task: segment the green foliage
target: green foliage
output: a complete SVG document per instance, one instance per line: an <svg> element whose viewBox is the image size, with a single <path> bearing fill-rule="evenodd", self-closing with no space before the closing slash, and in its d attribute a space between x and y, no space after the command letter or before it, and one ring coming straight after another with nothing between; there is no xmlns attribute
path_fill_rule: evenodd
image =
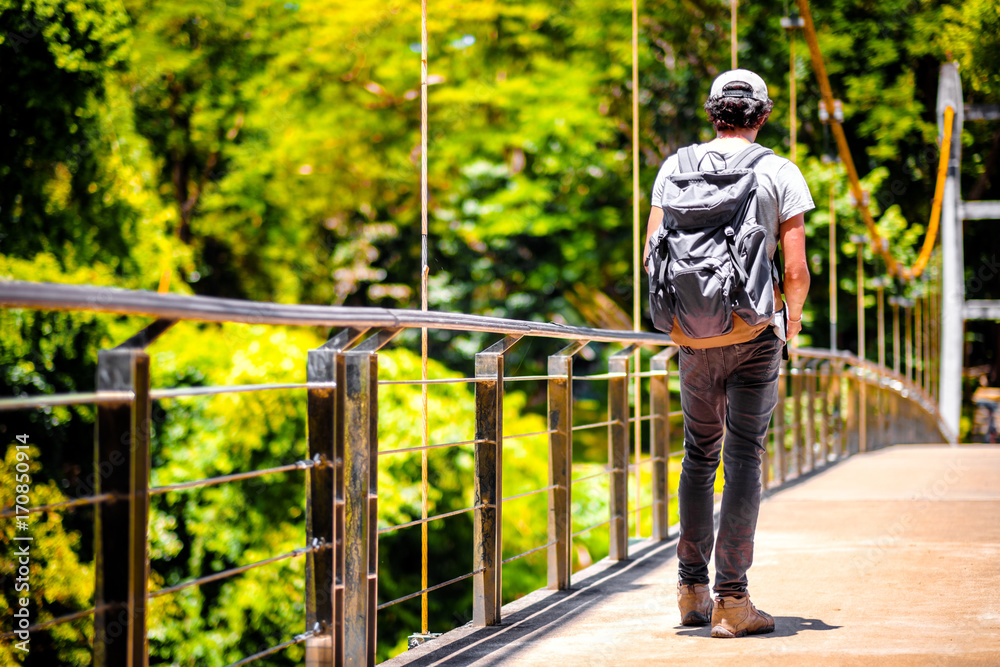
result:
<svg viewBox="0 0 1000 667"><path fill-rule="evenodd" d="M931 14L928 18L937 19L940 23L931 24L920 22L924 34L938 33L940 39L924 44L932 54L943 52L957 60L963 72L963 83L970 88L965 92L976 100L979 96L994 100L1000 92L1000 74L996 66L1000 59L1000 42L995 38L1000 32L1000 6L988 0L971 0L958 4L944 4L937 15Z"/></svg>
<svg viewBox="0 0 1000 667"><path fill-rule="evenodd" d="M7 93L2 108L7 147L0 168L0 248L5 256L31 260L40 255L53 259L67 275L83 267L127 286L146 287L155 286L162 255L171 253L170 242L158 233L169 212L162 209L154 190L149 187L151 161L134 126L134 109L120 74L135 43L120 3L100 1L70 3L44 0L0 5L0 35L7 65L0 69L0 87ZM18 279L39 278L30 264L13 275Z"/></svg>
<svg viewBox="0 0 1000 667"><path fill-rule="evenodd" d="M0 278L116 286L285 302L413 307L418 304L420 253L420 5L390 0L226 1L0 0L0 113L5 141L0 164ZM585 324L565 295L601 292L627 312L632 300L631 31L628 5L608 0L474 0L429 8L429 299L433 309ZM887 0L881 3L837 0L813 7L834 90L844 101L847 132L881 229L898 261L910 265L925 233L937 161L935 104L937 68L947 57L959 60L966 98L978 104L1000 102L1000 13L990 0ZM154 588L164 587L299 548L304 542L302 472L158 495L150 520ZM712 136L701 107L711 79L729 64L728 6L671 0L650 0L641 6L639 62L641 215L661 160L680 146ZM221 665L288 638L303 626L303 560L292 559L155 599L149 639L156 659L173 664ZM155 408L153 484L159 485L284 464L305 457L305 399L299 391L160 401ZM28 395L92 390L97 351L127 339L144 321L93 314L5 310L0 313L0 395ZM323 343L325 330L183 324L152 347L154 387L304 381L305 351ZM836 245L842 346L854 339L855 249L848 237L865 229L853 210L842 169L818 158L832 150L830 135L816 120L818 91L802 40L797 53L799 160L819 208L806 218L814 280L803 343L827 345L830 192L838 223ZM92 406L5 413L0 434L30 433L38 445L35 490L46 503L92 493ZM91 605L89 580L93 575L92 512L39 515L40 619ZM762 72L778 105L758 140L786 152L789 44L775 3L745 3L740 7L739 64ZM421 517L420 456L412 453L380 457L380 522L386 527ZM472 506L470 446L428 452L431 515ZM384 534L381 541L380 599L384 602L420 589L420 528ZM420 445L420 389L392 385L380 390L380 447L387 451ZM471 518L464 514L430 524L430 585L459 576L471 568ZM963 138L963 192L1000 200L995 129L970 123ZM462 384L430 387L431 442L473 440L473 392ZM536 436L505 441L504 496L515 495L547 485L545 438ZM513 500L504 522L506 558L545 543L544 493ZM431 377L463 377L490 335L431 332ZM86 663L92 625L80 621L50 632L35 664ZM506 431L513 434L543 431L544 387L527 385L505 399ZM389 607L380 614L380 657L402 650L405 634L419 630L419 599ZM431 631L468 621L472 588L467 580L430 595ZM505 601L544 584L541 552L505 566ZM383 380L420 377L412 334L380 357ZM598 479L575 499L576 531L605 519L608 482ZM584 477L607 460L603 433L579 433L576 474ZM581 567L607 553L607 535L596 529L577 542L575 564ZM969 226L966 246L974 269L996 250L988 231ZM601 422L607 410L600 390L578 402L578 418ZM523 373L542 372L542 345L517 358ZM301 646L284 651L275 661L301 661ZM880 266L868 248L868 280ZM989 299L995 286L983 284L977 296Z"/></svg>

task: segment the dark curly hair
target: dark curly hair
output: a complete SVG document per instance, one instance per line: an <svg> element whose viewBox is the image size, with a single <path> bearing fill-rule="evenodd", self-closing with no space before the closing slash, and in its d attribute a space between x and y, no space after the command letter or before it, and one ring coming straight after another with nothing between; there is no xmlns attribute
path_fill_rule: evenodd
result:
<svg viewBox="0 0 1000 667"><path fill-rule="evenodd" d="M712 96L705 102L704 107L709 119L718 131L729 130L759 129L767 119L773 107L773 101L769 99L765 102L750 97L718 96ZM727 85L725 90L738 90L752 92L750 85L740 83L735 83Z"/></svg>

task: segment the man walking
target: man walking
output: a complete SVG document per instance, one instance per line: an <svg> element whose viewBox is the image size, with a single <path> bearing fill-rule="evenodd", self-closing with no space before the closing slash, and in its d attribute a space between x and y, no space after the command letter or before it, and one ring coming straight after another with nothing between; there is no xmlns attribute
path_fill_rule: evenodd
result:
<svg viewBox="0 0 1000 667"><path fill-rule="evenodd" d="M761 462L768 425L777 401L777 380L783 345L800 331L803 306L810 282L805 250L804 213L815 208L806 183L796 164L768 152L755 163L757 222L766 229L767 255L771 259L781 243L785 305L776 293L774 318L752 327L734 313L731 332L703 339L688 337L679 325L672 327L671 338L681 346L679 356L685 447L679 490L680 535L677 550L679 565L678 601L683 625L712 625L712 637L737 637L774 631L773 617L756 609L749 599L747 571L752 564L754 537L761 495ZM704 108L717 133L715 140L692 147L700 170L710 161L712 170L726 168L716 163L739 155L752 144L773 107L764 81L755 73L740 69L722 73L714 82ZM661 167L653 189L644 263L649 252L649 240L664 219L663 204L677 195L677 187L668 177L679 172L678 155L671 155ZM714 537L713 514L714 484L721 452L725 480L718 535ZM709 591L709 563L715 546L715 601Z"/></svg>

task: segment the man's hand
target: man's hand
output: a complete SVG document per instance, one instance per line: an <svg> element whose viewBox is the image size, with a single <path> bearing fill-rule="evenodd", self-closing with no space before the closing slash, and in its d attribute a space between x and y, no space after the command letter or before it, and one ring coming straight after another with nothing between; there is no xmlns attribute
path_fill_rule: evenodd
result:
<svg viewBox="0 0 1000 667"><path fill-rule="evenodd" d="M787 338L786 342L790 343L794 338L802 329L802 325L801 320L794 322L788 319L787 324Z"/></svg>

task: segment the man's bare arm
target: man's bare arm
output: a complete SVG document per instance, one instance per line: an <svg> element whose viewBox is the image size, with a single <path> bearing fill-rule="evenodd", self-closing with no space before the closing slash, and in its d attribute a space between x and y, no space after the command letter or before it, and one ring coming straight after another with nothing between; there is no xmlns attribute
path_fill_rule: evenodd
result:
<svg viewBox="0 0 1000 667"><path fill-rule="evenodd" d="M657 206L652 206L648 220L645 241L643 248L642 258L644 270L646 270L646 261L649 251L649 240L651 236L661 225L663 217L663 210Z"/></svg>
<svg viewBox="0 0 1000 667"><path fill-rule="evenodd" d="M810 284L810 277L805 247L804 214L801 213L781 223L779 231L784 273L784 283L785 299L788 311L788 338L789 342L801 329L801 323L793 320L801 320L803 307L807 296Z"/></svg>

